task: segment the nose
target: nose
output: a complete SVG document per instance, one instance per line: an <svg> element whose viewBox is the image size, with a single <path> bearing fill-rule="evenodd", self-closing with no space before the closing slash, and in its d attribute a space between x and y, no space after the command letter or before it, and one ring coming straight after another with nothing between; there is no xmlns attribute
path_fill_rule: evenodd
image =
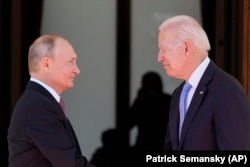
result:
<svg viewBox="0 0 250 167"><path fill-rule="evenodd" d="M158 62L162 62L163 60L163 56L159 51L158 56L157 62L158 60Z"/></svg>
<svg viewBox="0 0 250 167"><path fill-rule="evenodd" d="M76 75L80 74L80 70L78 66L76 64L75 66L74 73L78 74Z"/></svg>

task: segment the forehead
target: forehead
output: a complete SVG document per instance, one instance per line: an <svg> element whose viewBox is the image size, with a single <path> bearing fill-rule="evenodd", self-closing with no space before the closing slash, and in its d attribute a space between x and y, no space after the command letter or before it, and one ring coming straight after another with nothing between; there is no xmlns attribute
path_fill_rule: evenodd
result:
<svg viewBox="0 0 250 167"><path fill-rule="evenodd" d="M64 39L60 38L58 40L57 38L56 45L57 47L61 49L67 48L66 49L70 47L71 47L70 43Z"/></svg>
<svg viewBox="0 0 250 167"><path fill-rule="evenodd" d="M161 30L159 33L158 38L158 42L159 46L164 47L165 47L169 44L176 39L176 38L175 34L170 32L171 31Z"/></svg>
<svg viewBox="0 0 250 167"><path fill-rule="evenodd" d="M159 32L158 38L162 40L174 40L172 39L176 38L175 32L174 32L170 30L164 30L164 29L160 31Z"/></svg>
<svg viewBox="0 0 250 167"><path fill-rule="evenodd" d="M70 55L76 57L76 56L75 52L71 44L67 41L63 39L59 39L56 43L56 46L57 54L62 54L70 56Z"/></svg>

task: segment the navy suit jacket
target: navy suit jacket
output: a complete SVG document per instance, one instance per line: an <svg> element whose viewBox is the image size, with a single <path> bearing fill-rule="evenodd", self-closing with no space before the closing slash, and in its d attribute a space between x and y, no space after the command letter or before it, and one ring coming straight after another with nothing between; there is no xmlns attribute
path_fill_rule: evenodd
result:
<svg viewBox="0 0 250 167"><path fill-rule="evenodd" d="M165 140L164 150L250 150L250 106L249 99L238 81L228 74L220 69L211 61L204 73L197 87L190 104L184 121L180 141L179 140L179 103L181 91L184 84L183 82L174 92L172 96L171 107L169 118L168 131Z"/></svg>
<svg viewBox="0 0 250 167"><path fill-rule="evenodd" d="M9 161L9 167L20 167L24 166L27 167L64 167L75 166L88 167L92 166L81 153L81 151L76 137L72 127L69 121L65 116L59 104L51 94L43 87L35 82L29 81L27 85L26 89L18 101L12 114L11 122L8 131Z"/></svg>

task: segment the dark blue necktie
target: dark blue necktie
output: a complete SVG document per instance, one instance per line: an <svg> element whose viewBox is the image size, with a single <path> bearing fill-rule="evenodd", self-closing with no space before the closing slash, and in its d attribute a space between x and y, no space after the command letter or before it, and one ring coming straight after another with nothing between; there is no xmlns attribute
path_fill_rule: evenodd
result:
<svg viewBox="0 0 250 167"><path fill-rule="evenodd" d="M188 93L192 86L187 82L186 82L183 87L181 94L179 106L180 115L179 130L179 139L180 139L182 127L184 121L185 115L187 111L187 103L186 101Z"/></svg>

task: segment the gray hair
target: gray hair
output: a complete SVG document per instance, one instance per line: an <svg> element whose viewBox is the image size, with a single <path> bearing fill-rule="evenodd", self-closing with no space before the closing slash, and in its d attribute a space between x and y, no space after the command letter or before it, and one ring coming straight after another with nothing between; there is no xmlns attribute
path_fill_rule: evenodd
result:
<svg viewBox="0 0 250 167"><path fill-rule="evenodd" d="M29 72L35 72L39 71L39 67L38 64L41 59L46 56L49 57L53 57L55 53L55 47L56 41L58 38L58 36L52 35L43 35L34 41L32 45L30 46L28 56L28 60Z"/></svg>
<svg viewBox="0 0 250 167"><path fill-rule="evenodd" d="M179 40L183 40L187 39L191 41L199 48L204 49L208 52L211 48L206 32L204 30L197 21L193 18L189 16L183 15L179 15L181 16L175 16L166 20L160 25L159 30L162 31L166 30L167 31L169 30L173 32L177 35L177 41Z"/></svg>

